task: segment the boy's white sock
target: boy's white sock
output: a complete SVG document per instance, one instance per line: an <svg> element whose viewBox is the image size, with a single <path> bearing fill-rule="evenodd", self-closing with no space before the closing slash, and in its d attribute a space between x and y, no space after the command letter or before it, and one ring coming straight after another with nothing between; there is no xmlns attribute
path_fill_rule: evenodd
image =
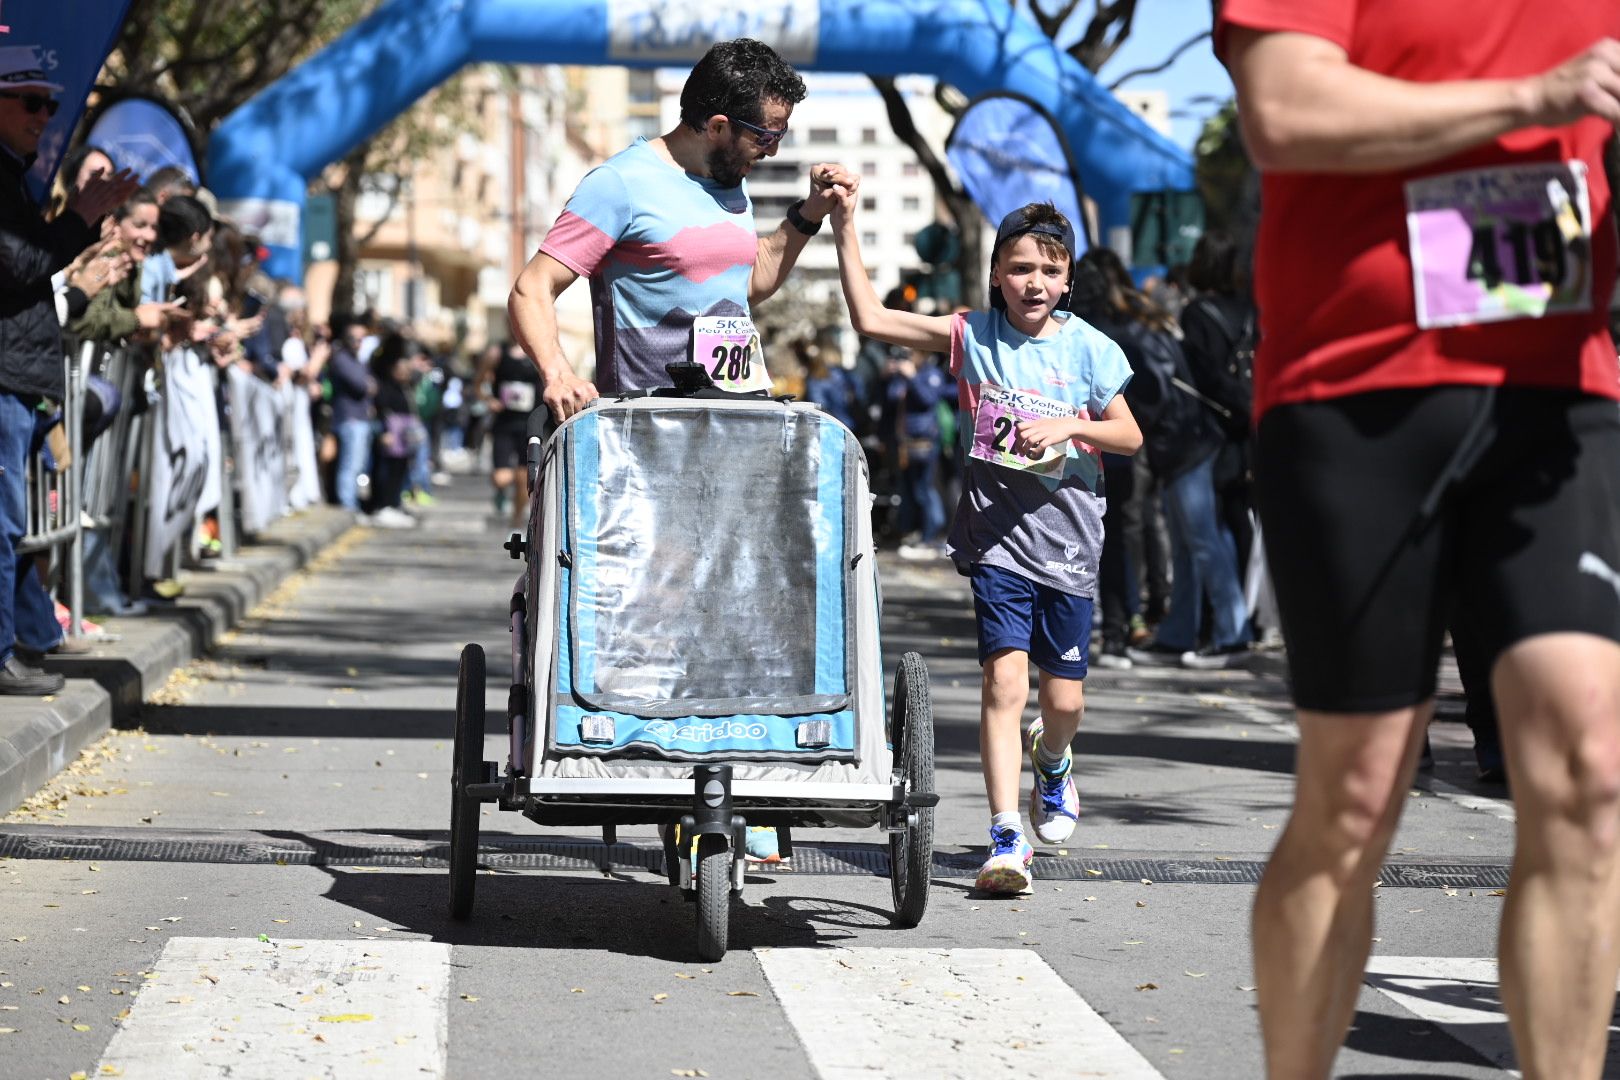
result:
<svg viewBox="0 0 1620 1080"><path fill-rule="evenodd" d="M1054 754L1047 748L1043 738L1035 739L1035 760L1048 773L1057 773L1062 765L1067 752L1067 748Z"/></svg>
<svg viewBox="0 0 1620 1080"><path fill-rule="evenodd" d="M1004 828L1010 828L1022 835L1025 832L1020 812L1003 812L992 815L991 826L992 831Z"/></svg>

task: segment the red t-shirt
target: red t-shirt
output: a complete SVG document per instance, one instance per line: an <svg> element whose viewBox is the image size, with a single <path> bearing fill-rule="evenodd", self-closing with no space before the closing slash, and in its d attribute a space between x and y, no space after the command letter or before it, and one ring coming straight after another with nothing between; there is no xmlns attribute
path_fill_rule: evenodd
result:
<svg viewBox="0 0 1620 1080"><path fill-rule="evenodd" d="M1606 325L1616 266L1616 243L1601 152L1611 125L1593 117L1563 128L1524 128L1445 160L1401 172L1377 174L1268 174L1263 177L1261 221L1256 252L1256 291L1262 334L1254 372L1256 419L1270 406L1377 390L1448 384L1573 387L1601 397L1620 398L1620 366ZM1567 271L1569 280L1589 284L1589 310L1461 325L1449 320L1458 296L1427 282L1432 329L1420 329L1408 218L1407 181L1505 164L1583 162L1589 202L1590 273ZM1309 33L1342 46L1356 67L1414 82L1523 77L1563 63L1614 30L1614 5L1587 0L1427 0L1225 0L1216 29L1216 51L1224 57L1228 27ZM1424 215L1422 228L1447 230L1457 287L1486 287L1528 272L1528 282L1567 272L1557 214L1513 227L1476 206L1471 216ZM1434 269L1444 263L1434 232L1423 232L1419 260ZM1547 189L1545 173L1527 169L1521 176ZM1449 192L1469 178L1439 182ZM1479 247L1480 227L1495 243Z"/></svg>

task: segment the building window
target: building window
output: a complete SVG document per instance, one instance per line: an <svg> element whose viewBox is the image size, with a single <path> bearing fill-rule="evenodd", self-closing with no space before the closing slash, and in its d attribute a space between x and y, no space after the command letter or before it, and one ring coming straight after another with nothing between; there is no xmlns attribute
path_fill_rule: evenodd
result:
<svg viewBox="0 0 1620 1080"><path fill-rule="evenodd" d="M875 212L878 207L878 199L874 196L868 196L862 198L862 210L868 212Z"/></svg>
<svg viewBox="0 0 1620 1080"><path fill-rule="evenodd" d="M902 163L902 177L915 177L919 175L921 170L919 163L912 161Z"/></svg>
<svg viewBox="0 0 1620 1080"><path fill-rule="evenodd" d="M914 246L916 236L916 232L906 232L902 238L902 242L907 246Z"/></svg>
<svg viewBox="0 0 1620 1080"><path fill-rule="evenodd" d="M878 241L878 234L874 231L866 231L861 234L861 242L863 246L871 247L877 245Z"/></svg>
<svg viewBox="0 0 1620 1080"><path fill-rule="evenodd" d="M902 210L907 211L919 211L921 208L921 202L920 197L914 196L904 196L902 199Z"/></svg>
<svg viewBox="0 0 1620 1080"><path fill-rule="evenodd" d="M810 128L808 134L808 143L813 144L829 144L838 142L837 128Z"/></svg>
<svg viewBox="0 0 1620 1080"><path fill-rule="evenodd" d="M861 163L860 171L863 176L870 176L875 175L878 171L878 164L874 161L866 161Z"/></svg>
<svg viewBox="0 0 1620 1080"><path fill-rule="evenodd" d="M868 145L874 144L878 141L877 128L863 128L861 131L861 143Z"/></svg>

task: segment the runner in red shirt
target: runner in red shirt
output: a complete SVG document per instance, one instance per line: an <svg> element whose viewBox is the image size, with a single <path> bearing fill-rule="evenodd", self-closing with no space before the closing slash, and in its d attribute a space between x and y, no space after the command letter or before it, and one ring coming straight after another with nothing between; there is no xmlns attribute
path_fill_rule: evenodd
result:
<svg viewBox="0 0 1620 1080"><path fill-rule="evenodd" d="M1270 1077L1326 1078L1353 1014L1372 933L1372 885L1399 818L1431 711L1439 652L1447 619L1456 618L1487 643L1517 812L1517 854L1502 923L1502 989L1525 1077L1562 1080L1600 1076L1620 959L1620 407L1620 366L1605 324L1617 252L1601 152L1620 116L1620 48L1616 4L1560 0L1395 4L1382 0L1225 0L1215 41L1236 82L1245 139L1265 177L1256 269L1262 336L1255 372L1258 500L1286 635L1300 730L1295 807L1255 900L1254 939L1261 1022Z"/></svg>

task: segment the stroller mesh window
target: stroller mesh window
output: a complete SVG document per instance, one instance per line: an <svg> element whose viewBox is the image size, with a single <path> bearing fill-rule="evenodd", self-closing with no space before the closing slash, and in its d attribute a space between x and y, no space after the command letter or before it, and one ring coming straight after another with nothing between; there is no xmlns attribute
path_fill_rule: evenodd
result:
<svg viewBox="0 0 1620 1080"><path fill-rule="evenodd" d="M595 424L580 425L573 441L568 530L572 564L569 601L574 692L594 706L647 716L700 716L747 712L791 714L843 707L848 701L845 576L846 523L841 460L827 462L840 480L831 490L822 471L822 425L803 413L660 409L603 413Z"/></svg>

